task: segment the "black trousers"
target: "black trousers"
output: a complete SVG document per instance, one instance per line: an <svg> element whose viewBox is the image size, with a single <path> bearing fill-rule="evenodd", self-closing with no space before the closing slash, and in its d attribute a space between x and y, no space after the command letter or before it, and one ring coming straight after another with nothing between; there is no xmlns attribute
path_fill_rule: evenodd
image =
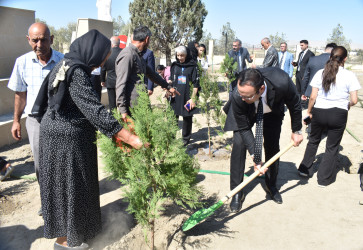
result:
<svg viewBox="0 0 363 250"><path fill-rule="evenodd" d="M188 144L191 138L192 130L192 128L193 116L186 116L184 117L183 118L182 135L184 144ZM176 116L177 121L179 120L179 116Z"/></svg>
<svg viewBox="0 0 363 250"><path fill-rule="evenodd" d="M108 98L109 104L109 108L112 113L112 111L115 107L116 109L116 93L115 88L107 88Z"/></svg>
<svg viewBox="0 0 363 250"><path fill-rule="evenodd" d="M302 72L298 71L296 73L296 86L297 92L299 96L300 98L302 94L301 91L301 84L303 76Z"/></svg>
<svg viewBox="0 0 363 250"><path fill-rule="evenodd" d="M271 113L266 113L268 114L264 114L263 135L264 139L265 162L272 158L274 155L280 151L279 142L281 130L282 121L281 117L275 115ZM246 147L240 134L238 131L234 131L233 138L233 146L231 155L230 168L230 188L231 190L240 184L243 180L245 169L246 151ZM279 159L271 165L266 173L265 178L265 182L268 187L275 187L276 185L277 178L279 166Z"/></svg>
<svg viewBox="0 0 363 250"><path fill-rule="evenodd" d="M362 192L363 190L363 161L360 165L360 168L358 172L360 175L360 185Z"/></svg>
<svg viewBox="0 0 363 250"><path fill-rule="evenodd" d="M336 178L337 171L336 166L336 162L340 144L347 122L347 110L337 108L325 109L314 108L312 112L313 116L311 124L311 131L308 143L305 152L303 160L298 168L307 168L311 176L313 173L312 165L315 159L316 153L321 140L321 136L324 130L327 129L327 134L326 149L319 167L318 173L317 174L318 184L326 186L334 182Z"/></svg>
<svg viewBox="0 0 363 250"><path fill-rule="evenodd" d="M1 172L4 167L5 169L5 167L8 163L6 160L1 157L0 158L0 170Z"/></svg>

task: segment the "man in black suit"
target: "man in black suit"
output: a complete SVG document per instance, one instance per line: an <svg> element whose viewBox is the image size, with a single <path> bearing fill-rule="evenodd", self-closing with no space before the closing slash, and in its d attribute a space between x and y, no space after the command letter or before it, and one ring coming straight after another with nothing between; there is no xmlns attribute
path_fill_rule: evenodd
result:
<svg viewBox="0 0 363 250"><path fill-rule="evenodd" d="M311 89L310 83L317 71L324 68L327 61L329 60L332 49L334 49L337 45L334 43L330 43L326 45L324 53L318 56L315 56L310 58L305 70L304 76L301 85L301 92L302 94L301 99L305 101L307 101L308 97L310 97L311 92L312 88Z"/></svg>
<svg viewBox="0 0 363 250"><path fill-rule="evenodd" d="M246 156L246 149L252 157L255 151L255 139L251 130L256 120L256 107L260 99L263 105L263 132L265 155L265 160L267 161L279 152L279 142L282 122L284 115L284 105L286 104L291 117L292 133L291 138L294 142L294 146L298 146L303 139L301 130L302 126L301 121L302 117L301 112L300 98L297 93L295 86L288 74L279 68L273 67L259 69L247 69L239 74L237 88L232 93L230 109L234 111L228 113L226 124L234 131L230 170L230 186L231 190L240 184L243 180ZM278 160L271 165L266 173L265 179L266 185L266 191L275 202L281 204L282 199L276 186L276 182L279 165ZM237 212L241 209L244 198L244 194L242 191L233 196L230 206L232 212ZM255 162L253 167L261 172L261 162Z"/></svg>
<svg viewBox="0 0 363 250"><path fill-rule="evenodd" d="M298 61L292 63L295 68L297 65L296 78L296 86L299 96L301 96L303 92L302 91L301 87L303 78L305 71L306 66L308 62L311 57L315 56L315 54L308 49L308 41L306 40L301 40L300 42L300 46L302 51L300 52L298 57Z"/></svg>
<svg viewBox="0 0 363 250"><path fill-rule="evenodd" d="M252 66L252 68L258 68L275 67L279 67L279 58L278 53L274 46L271 43L269 38L266 37L261 40L261 46L266 50L266 54L263 63L264 64L260 66L256 66L254 63Z"/></svg>
<svg viewBox="0 0 363 250"><path fill-rule="evenodd" d="M116 108L116 93L115 89L116 83L115 62L116 59L118 55L121 51L122 50L119 46L120 42L120 40L117 36L113 36L110 40L111 40L111 54L107 61L105 63L101 70L101 85L107 87L108 98L109 102L109 107L111 111L115 108ZM106 77L106 73L107 75L107 80Z"/></svg>

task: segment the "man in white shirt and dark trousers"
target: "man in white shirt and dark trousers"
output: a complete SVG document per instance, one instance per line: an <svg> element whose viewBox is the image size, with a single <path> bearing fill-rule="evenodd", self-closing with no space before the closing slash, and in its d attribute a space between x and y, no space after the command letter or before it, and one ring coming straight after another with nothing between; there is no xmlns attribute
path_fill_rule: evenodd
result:
<svg viewBox="0 0 363 250"><path fill-rule="evenodd" d="M14 118L11 131L12 135L15 140L21 140L21 124L20 122L23 111L28 116L26 120L26 127L30 144L34 159L34 165L37 178L38 178L39 160L39 130L40 124L36 118L32 117L31 111L41 86L44 79L54 66L63 58L64 55L50 48L53 41L53 35L50 34L50 31L46 24L42 23L34 23L29 27L27 38L30 46L32 47L33 51L27 53L16 59L13 71L8 84L8 88L15 91ZM37 214L42 215L41 209Z"/></svg>

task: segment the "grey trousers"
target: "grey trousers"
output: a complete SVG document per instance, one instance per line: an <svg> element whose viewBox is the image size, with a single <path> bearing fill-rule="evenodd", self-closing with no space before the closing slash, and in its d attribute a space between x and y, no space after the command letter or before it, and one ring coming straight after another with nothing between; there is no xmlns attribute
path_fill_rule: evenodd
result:
<svg viewBox="0 0 363 250"><path fill-rule="evenodd" d="M36 176L39 183L39 136L40 124L35 118L31 117L28 116L26 120L26 128L28 135L29 141L33 155L34 161L34 165Z"/></svg>

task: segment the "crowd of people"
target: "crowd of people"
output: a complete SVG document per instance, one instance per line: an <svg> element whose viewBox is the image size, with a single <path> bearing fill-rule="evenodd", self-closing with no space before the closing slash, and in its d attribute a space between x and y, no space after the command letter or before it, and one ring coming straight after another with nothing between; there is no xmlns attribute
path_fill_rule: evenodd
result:
<svg viewBox="0 0 363 250"><path fill-rule="evenodd" d="M154 84L158 84L165 90L176 119L183 116L182 137L185 147L191 141L193 116L197 111L197 97L200 90L199 78L200 74L207 74L209 64L205 45L192 41L175 49L175 61L169 66L159 65L155 67L154 53L148 47L152 38L151 31L145 26L135 27L130 45L123 49L119 47L120 41L117 36L108 38L95 29L76 39L71 45L69 52L64 55L51 48L53 38L47 25L36 22L29 27L27 39L33 50L17 59L8 85L15 93L14 121L11 132L16 141L22 139L20 119L23 113L27 114L26 126L33 155L36 175L40 187L41 207L38 213L44 218L44 237L55 238L54 249L88 249L86 241L94 237L101 229L101 218L99 194L96 138L97 130L111 138L123 141L136 149L148 146L147 142L142 142L139 137L127 131L100 102L100 94L98 89L102 86L107 88L110 112L116 109L124 119L131 116L130 108L137 104L138 94L134 85L144 83L149 95L153 94ZM253 160L255 171L265 175L265 190L272 200L281 205L283 201L276 184L279 170L279 160L275 161L267 170L263 170L262 145L266 162L279 152L279 143L282 123L287 106L291 119L291 136L294 146L299 146L303 140L302 123L303 102L308 103L307 114L311 121L311 131L304 158L297 171L304 178L311 178L314 173L312 166L323 131L327 131L326 151L317 174L318 184L323 187L334 183L337 173L336 158L347 120L349 108L357 103L357 91L361 87L354 74L343 67L348 55L345 47L328 44L324 54L316 57L308 48L308 40L300 41L301 52L294 63L292 54L287 51L287 42L282 42L278 53L266 36L261 41L261 46L267 51L262 65L255 65L254 58L237 38L233 43L233 49L227 53L237 64L235 73L236 80L231 83L229 98L223 110L227 115L225 131L233 131L233 144L230 161L230 190L234 189L243 181L247 151ZM231 198L230 208L232 212L239 212L246 196L241 190ZM0 157L1 181L9 177L14 168ZM292 79L293 67L297 67L295 84ZM94 80L94 72L100 68L99 80ZM255 134L251 131L256 124ZM249 69L246 62L252 63ZM139 78L142 73L146 78Z"/></svg>

